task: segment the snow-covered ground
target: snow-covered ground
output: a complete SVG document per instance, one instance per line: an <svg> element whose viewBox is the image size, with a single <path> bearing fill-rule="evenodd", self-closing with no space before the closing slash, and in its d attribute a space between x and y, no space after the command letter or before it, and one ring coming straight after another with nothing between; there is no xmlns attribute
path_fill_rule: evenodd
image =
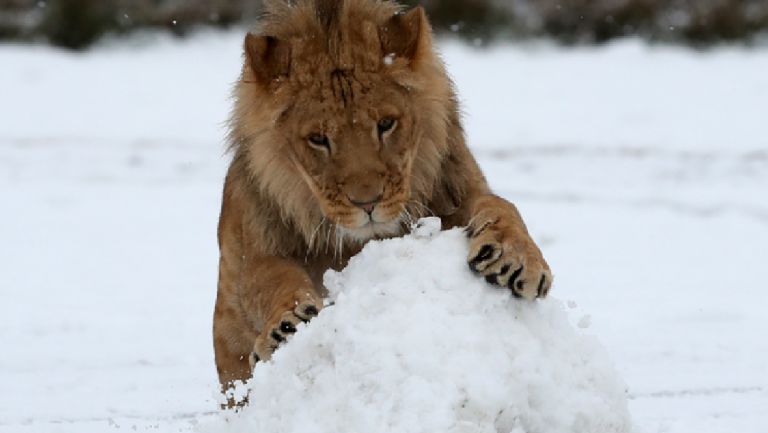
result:
<svg viewBox="0 0 768 433"><path fill-rule="evenodd" d="M629 389L630 411L643 432L762 433L768 430L768 315L768 103L768 49L723 48L704 53L626 41L599 48L564 49L529 45L477 51L449 42L442 48L463 100L471 143L495 190L518 204L557 275L552 295L574 305L570 315L603 343ZM108 44L81 55L40 47L0 45L0 354L0 432L102 432L117 429L185 431L216 415L216 382L210 338L217 260L215 233L221 183L227 160L222 143L230 83L238 76L241 34L232 32L201 34L185 41L149 37Z"/></svg>

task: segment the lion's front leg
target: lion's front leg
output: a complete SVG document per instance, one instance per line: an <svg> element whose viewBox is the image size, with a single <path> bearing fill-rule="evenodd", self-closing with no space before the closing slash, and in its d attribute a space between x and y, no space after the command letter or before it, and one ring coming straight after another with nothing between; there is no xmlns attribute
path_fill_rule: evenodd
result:
<svg viewBox="0 0 768 433"><path fill-rule="evenodd" d="M296 332L296 328L299 323L306 322L318 314L323 305L322 300L305 270L291 260L274 257L259 257L246 267L246 282L241 292L241 304L246 315L250 316L250 324L258 331L249 358L251 368L256 362L269 360L276 349L292 334Z"/></svg>
<svg viewBox="0 0 768 433"><path fill-rule="evenodd" d="M491 194L480 196L475 202L467 231L470 241L468 264L473 271L484 276L488 282L510 289L515 296L525 298L530 300L547 295L552 283L552 273L539 248L530 236L523 221L514 205L503 199Z"/></svg>
<svg viewBox="0 0 768 433"><path fill-rule="evenodd" d="M291 334L295 332L298 323L307 321L317 315L322 306L322 300L305 270L291 260L269 256L260 256L246 259L241 269L226 267L227 261L223 260L214 320L214 344L217 368L223 391L231 388L235 382L249 380L254 363L269 359L276 348Z"/></svg>

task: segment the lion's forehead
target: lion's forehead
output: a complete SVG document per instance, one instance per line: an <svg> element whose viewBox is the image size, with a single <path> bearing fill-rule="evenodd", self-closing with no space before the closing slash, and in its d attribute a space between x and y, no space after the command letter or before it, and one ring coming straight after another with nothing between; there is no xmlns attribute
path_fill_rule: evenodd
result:
<svg viewBox="0 0 768 433"><path fill-rule="evenodd" d="M343 120L347 122L355 123L387 116L399 116L405 103L403 92L389 80L380 74L364 72L336 70L319 71L311 82L305 82L298 80L294 83L290 98L293 111L301 115L303 121L321 121L330 119Z"/></svg>
<svg viewBox="0 0 768 433"><path fill-rule="evenodd" d="M313 81L306 83L299 82L298 91L304 90L315 99L343 106L350 105L359 99L363 100L372 98L386 86L386 80L376 74L357 72L353 70L332 69L319 71L314 75Z"/></svg>

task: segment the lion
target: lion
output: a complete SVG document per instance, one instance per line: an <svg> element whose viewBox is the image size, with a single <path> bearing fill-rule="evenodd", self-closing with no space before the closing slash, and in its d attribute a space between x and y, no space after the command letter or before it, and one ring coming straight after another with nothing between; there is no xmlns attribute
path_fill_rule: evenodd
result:
<svg viewBox="0 0 768 433"><path fill-rule="evenodd" d="M469 245L468 264L472 271L527 301L546 296L552 284L552 272L514 205L492 193L481 170L466 145L456 93L444 65L434 48L431 26L421 6L405 12L402 7L388 0L296 0L292 2L268 0L259 33L247 33L244 44L244 63L239 81L235 85L229 139L233 157L226 176L218 232L220 255L218 290L213 321L215 361L223 390L250 378L254 363L267 360L301 322L309 321L323 309L323 273L329 269L339 270L370 240L402 236L419 216L440 216L444 228L466 227Z"/></svg>

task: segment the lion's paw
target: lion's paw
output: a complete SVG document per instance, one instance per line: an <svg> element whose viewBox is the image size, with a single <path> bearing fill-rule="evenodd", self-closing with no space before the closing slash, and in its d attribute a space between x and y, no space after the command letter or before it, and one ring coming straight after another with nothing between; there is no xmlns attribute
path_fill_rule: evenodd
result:
<svg viewBox="0 0 768 433"><path fill-rule="evenodd" d="M538 247L526 232L507 219L512 217L502 213L479 221L473 221L467 229L470 245L468 260L469 267L474 272L484 276L489 283L510 289L515 296L531 300L544 297L548 294L553 280L551 272Z"/></svg>
<svg viewBox="0 0 768 433"><path fill-rule="evenodd" d="M303 292L294 303L294 308L274 315L274 319L268 321L263 330L256 339L252 353L249 359L252 369L258 361L268 361L274 352L288 337L296 332L298 323L306 323L319 314L319 312L322 307L322 302L319 298L308 292Z"/></svg>

